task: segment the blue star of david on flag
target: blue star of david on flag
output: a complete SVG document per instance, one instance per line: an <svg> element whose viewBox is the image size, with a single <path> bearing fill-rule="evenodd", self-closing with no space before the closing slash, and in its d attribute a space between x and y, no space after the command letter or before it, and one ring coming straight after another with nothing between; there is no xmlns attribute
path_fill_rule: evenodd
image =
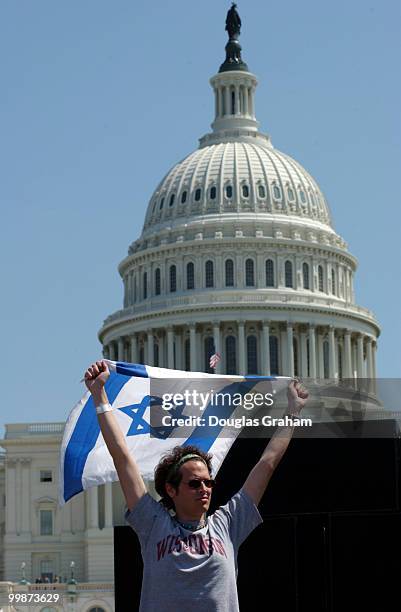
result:
<svg viewBox="0 0 401 612"><path fill-rule="evenodd" d="M126 434L126 437L150 433L152 437L156 437L161 439L165 439L179 426L170 426L166 427L161 425L157 427L151 425L144 417L145 412L149 406L150 408L162 405L162 398L157 396L147 395L143 397L140 403L128 405L118 409L132 419L132 422ZM173 409L169 411L173 416L178 417L182 415L185 405L184 405L173 408Z"/></svg>

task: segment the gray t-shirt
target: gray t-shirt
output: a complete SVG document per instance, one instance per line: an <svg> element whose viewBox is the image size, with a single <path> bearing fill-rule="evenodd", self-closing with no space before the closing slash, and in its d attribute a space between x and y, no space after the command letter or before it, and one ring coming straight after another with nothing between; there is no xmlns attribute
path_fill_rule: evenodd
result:
<svg viewBox="0 0 401 612"><path fill-rule="evenodd" d="M257 508L246 492L241 489L227 504L219 508L213 515L209 516L206 527L193 532L180 526L165 508L148 494L144 495L131 512L127 511L125 517L138 536L141 546L144 568L141 597L140 612L176 612L181 609L190 612L239 612L236 581L237 571L237 555L239 546L262 520Z"/></svg>

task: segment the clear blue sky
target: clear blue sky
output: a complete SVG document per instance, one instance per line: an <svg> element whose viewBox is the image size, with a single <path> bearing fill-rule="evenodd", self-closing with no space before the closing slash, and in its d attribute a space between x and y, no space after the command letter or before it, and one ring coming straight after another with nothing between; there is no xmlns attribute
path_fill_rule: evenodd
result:
<svg viewBox="0 0 401 612"><path fill-rule="evenodd" d="M147 203L158 181L172 165L196 148L198 137L208 132L213 113L213 97L208 81L224 59L226 1L183 2L146 2L91 0L25 2L2 0L0 7L0 200L2 209L1 236L1 336L3 360L3 402L0 425L10 422L64 420L81 393L80 377L88 362L100 354L97 332L104 318L122 305L122 285L116 268L131 242L139 235ZM276 147L297 159L317 179L331 206L336 228L360 263L356 281L357 303L373 310L382 326L378 356L378 374L383 377L400 377L400 165L400 4L398 0L321 2L317 0L278 3L259 1L237 3L243 23L241 40L244 58L259 80L255 107L262 131L269 132Z"/></svg>

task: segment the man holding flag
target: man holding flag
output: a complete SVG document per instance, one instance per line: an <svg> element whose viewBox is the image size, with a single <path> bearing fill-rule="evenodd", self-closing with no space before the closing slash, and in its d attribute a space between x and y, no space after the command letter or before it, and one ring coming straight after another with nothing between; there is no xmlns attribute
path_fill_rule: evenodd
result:
<svg viewBox="0 0 401 612"><path fill-rule="evenodd" d="M128 507L126 517L140 539L144 568L140 612L175 612L178 608L195 612L234 612L239 610L236 583L238 547L262 520L257 508L272 475L285 452L292 437L293 427L281 427L272 437L260 459L251 471L240 491L225 505L207 518L214 481L212 477L212 456L195 445L177 446L169 450L161 459L155 469L155 485L162 501L158 503L148 494L136 460L128 448L126 439L119 425L105 389L110 374L107 362L103 360L92 364L85 373L85 383L91 395L103 438L114 464ZM306 402L308 393L297 381L290 381L288 388L288 416L297 417Z"/></svg>

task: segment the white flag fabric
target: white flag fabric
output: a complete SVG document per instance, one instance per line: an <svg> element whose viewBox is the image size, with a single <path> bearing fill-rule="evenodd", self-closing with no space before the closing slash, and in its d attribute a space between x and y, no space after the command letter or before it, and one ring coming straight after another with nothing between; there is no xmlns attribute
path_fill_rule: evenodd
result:
<svg viewBox="0 0 401 612"><path fill-rule="evenodd" d="M261 380L268 381L275 392L287 387L291 378L286 377L228 376L182 371L137 364L105 360L111 372L105 388L119 425L125 436L128 447L134 456L142 475L146 479L152 479L161 455L178 445L188 446L194 444L204 451L213 454L213 474L216 474L235 439L235 435L224 435L224 427L219 425L206 429L195 424L189 430L185 428L185 438L178 437L179 428L174 435L174 427L169 427L167 432L152 425L150 416L151 406L160 405L161 398L150 395L152 380L163 386L165 381L167 391L169 379L175 379L174 389L184 391L187 387L189 379L213 379L214 390L226 393L239 392L243 394L250 391ZM91 395L88 391L74 408L69 416L65 427L60 456L59 501L61 506L78 493L91 487L118 480L112 458L106 446L98 423L98 419ZM235 406L221 408L210 402L201 409L204 416L214 415L229 417L235 412ZM185 413L181 408L180 414L185 417Z"/></svg>

